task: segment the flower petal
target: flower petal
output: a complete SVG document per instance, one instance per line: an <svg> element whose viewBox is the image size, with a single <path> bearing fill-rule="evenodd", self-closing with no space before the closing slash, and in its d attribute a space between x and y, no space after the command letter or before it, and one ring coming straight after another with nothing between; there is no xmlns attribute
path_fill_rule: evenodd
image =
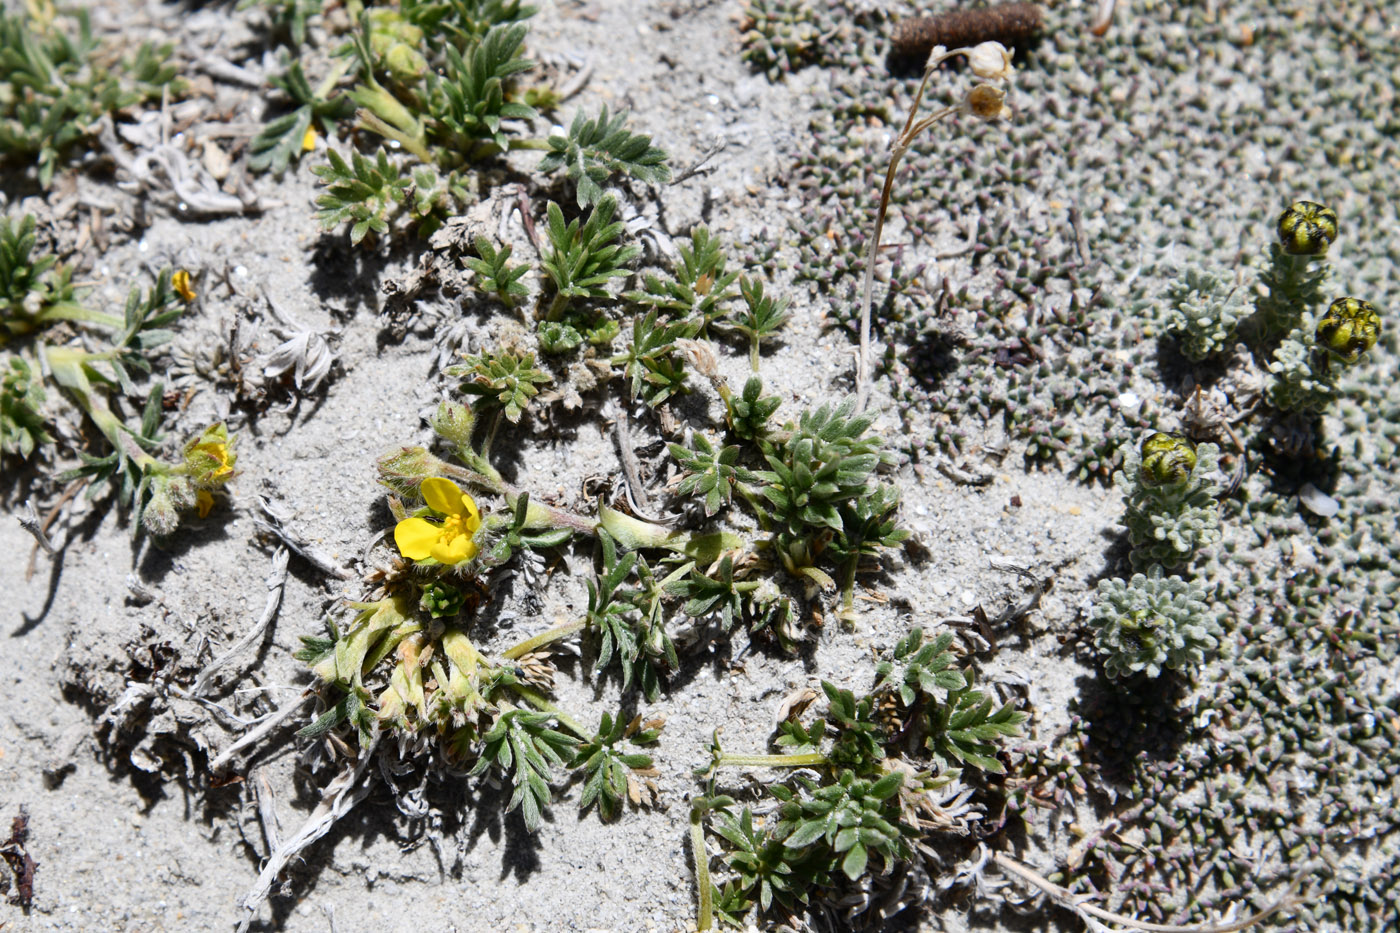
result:
<svg viewBox="0 0 1400 933"><path fill-rule="evenodd" d="M421 518L413 517L399 522L395 528L394 534L395 542L403 556L414 561L428 559L432 554L432 549L438 544L440 537L440 527Z"/></svg>
<svg viewBox="0 0 1400 933"><path fill-rule="evenodd" d="M470 532L475 533L481 526L481 520L477 506L472 497L468 494L463 493L462 497L464 509L465 521L465 526Z"/></svg>
<svg viewBox="0 0 1400 933"><path fill-rule="evenodd" d="M426 503L433 511L445 515L461 515L465 512L463 505L464 494L460 488L450 480L439 477L431 477L424 480L421 485L421 493Z"/></svg>

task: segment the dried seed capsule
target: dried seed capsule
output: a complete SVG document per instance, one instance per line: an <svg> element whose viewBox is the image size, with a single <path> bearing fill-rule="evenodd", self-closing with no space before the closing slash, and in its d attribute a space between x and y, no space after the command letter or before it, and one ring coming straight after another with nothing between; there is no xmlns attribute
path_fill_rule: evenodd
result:
<svg viewBox="0 0 1400 933"><path fill-rule="evenodd" d="M1347 364L1353 364L1376 344L1381 331L1379 315L1369 302L1353 297L1345 297L1333 301L1324 317L1318 324L1315 333L1317 345L1324 348L1334 357Z"/></svg>
<svg viewBox="0 0 1400 933"><path fill-rule="evenodd" d="M1310 201L1296 201L1281 216L1278 222L1278 235L1284 251L1292 255L1325 256L1328 248L1335 239L1338 231L1338 219L1335 211L1321 204Z"/></svg>
<svg viewBox="0 0 1400 933"><path fill-rule="evenodd" d="M1007 46L1023 47L1041 33L1043 12L1035 3L1003 3L979 8L953 10L933 17L915 17L904 20L897 25L892 36L890 59L891 69L897 71L915 70L923 67L933 47L939 45L949 49L975 46L986 41L995 41Z"/></svg>
<svg viewBox="0 0 1400 933"><path fill-rule="evenodd" d="M1154 487L1180 485L1189 478L1197 463L1197 456L1194 445L1186 438L1176 435L1158 432L1145 439L1141 446L1141 465L1139 471L1139 480L1144 486Z"/></svg>

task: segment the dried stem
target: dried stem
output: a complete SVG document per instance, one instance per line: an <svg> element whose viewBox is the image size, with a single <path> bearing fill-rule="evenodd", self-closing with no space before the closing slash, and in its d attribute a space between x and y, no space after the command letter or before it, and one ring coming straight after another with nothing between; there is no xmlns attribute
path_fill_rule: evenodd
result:
<svg viewBox="0 0 1400 933"><path fill-rule="evenodd" d="M1245 930L1262 922L1274 914L1295 904L1297 891L1302 879L1297 877L1281 897L1263 910L1237 921L1220 924L1180 925L1156 924L1137 920L1131 917L1113 913L1083 902L1081 898L1068 890L1051 882L1021 863L1002 853L994 853L994 860L999 867L1038 888L1063 907L1101 920L1148 933L1234 933Z"/></svg>
<svg viewBox="0 0 1400 933"><path fill-rule="evenodd" d="M937 66L952 56L967 53L966 48L931 56L925 68L924 75L905 123L893 149L883 186L874 227L867 245L860 312L860 340L857 379L857 412L865 411L869 393L870 318L875 265L888 206L898 165L912 143L926 129L957 111L958 107L945 107L922 120L915 122L930 80Z"/></svg>

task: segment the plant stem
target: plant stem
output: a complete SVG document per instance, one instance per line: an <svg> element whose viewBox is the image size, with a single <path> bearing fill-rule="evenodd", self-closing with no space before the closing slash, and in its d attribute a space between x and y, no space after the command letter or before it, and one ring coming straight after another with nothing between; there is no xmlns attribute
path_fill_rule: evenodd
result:
<svg viewBox="0 0 1400 933"><path fill-rule="evenodd" d="M860 341L857 377L857 413L864 411L869 397L869 359L871 302L875 264L886 214L898 165L910 145L924 130L955 112L957 107L946 107L915 124L915 120L934 69L946 59L959 54L966 54L967 49L958 49L930 59L925 68L924 75L903 128L892 151L882 191L873 232L867 245L860 312Z"/></svg>
<svg viewBox="0 0 1400 933"><path fill-rule="evenodd" d="M545 314L545 320L553 322L558 320L569 301L569 296L559 291L551 303Z"/></svg>
<svg viewBox="0 0 1400 933"><path fill-rule="evenodd" d="M828 759L823 753L787 754L758 754L750 755L724 753L715 761L714 767L816 767L828 764Z"/></svg>
<svg viewBox="0 0 1400 933"><path fill-rule="evenodd" d="M712 928L713 920L712 885L708 868L708 855L705 847L703 825L700 812L693 809L690 816L690 837L699 899L697 925L697 931L706 931Z"/></svg>
<svg viewBox="0 0 1400 933"><path fill-rule="evenodd" d="M125 320L118 316L94 311L74 302L65 301L52 304L42 309L34 318L35 323L64 320L82 323L93 323L119 330L125 327Z"/></svg>
<svg viewBox="0 0 1400 933"><path fill-rule="evenodd" d="M516 644L503 653L502 657L508 660L515 660L546 645L566 638L580 631L586 627L586 621L581 620L554 627Z"/></svg>

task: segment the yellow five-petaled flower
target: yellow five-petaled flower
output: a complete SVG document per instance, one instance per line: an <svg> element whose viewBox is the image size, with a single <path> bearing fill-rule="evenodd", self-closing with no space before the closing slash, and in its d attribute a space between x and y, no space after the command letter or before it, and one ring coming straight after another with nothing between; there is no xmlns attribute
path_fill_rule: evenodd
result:
<svg viewBox="0 0 1400 933"><path fill-rule="evenodd" d="M471 560L478 551L473 536L482 524L475 501L454 483L444 478L432 477L422 481L421 490L425 502L432 511L444 517L441 525L419 517L411 517L399 522L394 531L395 542L404 557L417 561L432 559L449 566Z"/></svg>

